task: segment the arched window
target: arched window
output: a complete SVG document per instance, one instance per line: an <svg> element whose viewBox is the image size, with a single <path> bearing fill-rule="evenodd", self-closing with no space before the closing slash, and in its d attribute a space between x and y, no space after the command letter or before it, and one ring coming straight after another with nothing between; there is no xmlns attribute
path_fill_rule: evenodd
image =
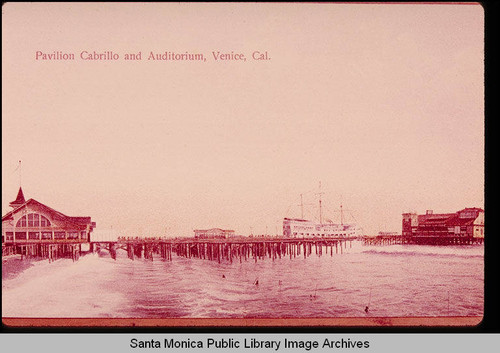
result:
<svg viewBox="0 0 500 353"><path fill-rule="evenodd" d="M50 222L45 216L34 213L31 213L24 216L20 219L18 221L16 225L16 227L48 227L52 224Z"/></svg>

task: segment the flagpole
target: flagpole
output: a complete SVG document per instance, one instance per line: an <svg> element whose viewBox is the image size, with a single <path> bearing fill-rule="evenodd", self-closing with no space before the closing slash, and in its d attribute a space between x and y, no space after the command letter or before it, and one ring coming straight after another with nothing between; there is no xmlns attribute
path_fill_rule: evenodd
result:
<svg viewBox="0 0 500 353"><path fill-rule="evenodd" d="M21 165L21 160L19 160L18 163L18 165L14 171L14 172L18 170L19 170L19 184L20 188L22 184L22 180Z"/></svg>

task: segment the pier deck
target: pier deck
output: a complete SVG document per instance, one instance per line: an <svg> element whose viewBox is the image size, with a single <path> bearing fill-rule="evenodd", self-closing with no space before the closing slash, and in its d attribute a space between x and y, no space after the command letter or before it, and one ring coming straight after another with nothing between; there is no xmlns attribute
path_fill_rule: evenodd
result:
<svg viewBox="0 0 500 353"><path fill-rule="evenodd" d="M424 236L412 236L410 237L398 235L380 235L376 236L364 236L362 239L364 245L385 245L406 244L429 245L466 245L483 244L485 238L477 237L449 236L438 236L434 235Z"/></svg>
<svg viewBox="0 0 500 353"><path fill-rule="evenodd" d="M70 258L76 261L83 253L102 251L107 251L114 260L118 250L125 250L129 259L143 258L149 260L156 258L168 261L173 261L173 255L189 258L197 258L221 262L245 261L269 258L273 260L284 257L294 258L300 256L307 257L313 253L319 256L325 255L342 254L348 243L350 247L356 238L293 238L271 237L247 237L199 239L195 238L123 238L113 241L101 241L81 242L68 240L50 241L28 241L2 244L2 256L15 255L33 258L45 258L51 261L60 258ZM407 244L432 245L467 245L482 244L485 238L428 236L422 237L403 237L399 235L365 236L360 239L364 245L384 245ZM82 250L82 244L87 244L88 250Z"/></svg>
<svg viewBox="0 0 500 353"><path fill-rule="evenodd" d="M197 258L220 262L225 261L232 262L236 260L243 261L263 259L267 257L273 260L284 257L293 258L299 256L307 257L313 253L319 256L326 254L342 254L348 243L352 247L352 242L356 238L314 238L238 237L239 238L216 239L204 239L182 238L171 239L165 238L120 238L115 241L92 241L88 243L89 248L88 252L107 251L113 259L116 259L118 249L124 250L130 259L142 258L150 260L157 258L172 261L174 255L189 258ZM3 256L17 254L22 256L47 258L51 260L61 257L71 258L76 261L82 252L82 243L60 242L46 243L24 242L13 244L3 244L2 249Z"/></svg>
<svg viewBox="0 0 500 353"><path fill-rule="evenodd" d="M112 257L116 257L116 249L125 249L130 259L143 257L152 260L155 256L171 262L173 254L181 257L206 259L220 262L224 261L231 262L235 260L243 261L263 259L267 257L273 260L284 257L292 258L299 256L306 257L314 253L320 256L329 253L332 257L335 247L335 254L342 253L349 242L351 247L354 238L318 238L302 239L272 238L243 238L213 239L176 239L172 240L162 239L137 239L123 238L112 244L94 244L94 249L97 247L104 248L109 251Z"/></svg>

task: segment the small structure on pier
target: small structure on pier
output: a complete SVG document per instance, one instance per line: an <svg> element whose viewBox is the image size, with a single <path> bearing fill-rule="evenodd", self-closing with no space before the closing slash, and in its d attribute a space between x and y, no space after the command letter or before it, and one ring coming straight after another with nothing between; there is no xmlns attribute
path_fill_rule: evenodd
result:
<svg viewBox="0 0 500 353"><path fill-rule="evenodd" d="M236 231L232 230L226 230L218 228L210 228L212 229L202 230L194 230L196 240L197 239L210 239L219 238L224 239L232 237L234 237Z"/></svg>
<svg viewBox="0 0 500 353"><path fill-rule="evenodd" d="M9 204L14 209L2 217L2 245L36 243L61 242L70 243L86 243L90 241L90 235L96 224L91 221L91 217L74 217L68 216L45 205L40 202L33 199L25 201L24 194L20 187L16 200Z"/></svg>
<svg viewBox="0 0 500 353"><path fill-rule="evenodd" d="M453 239L458 241L458 243L468 242L478 242L482 243L485 234L484 229L484 210L480 208L466 208L454 213L446 213L436 214L431 210L427 210L426 214L418 215L415 213L403 213L402 226L402 234L403 238L410 239L414 243L442 242L446 240Z"/></svg>

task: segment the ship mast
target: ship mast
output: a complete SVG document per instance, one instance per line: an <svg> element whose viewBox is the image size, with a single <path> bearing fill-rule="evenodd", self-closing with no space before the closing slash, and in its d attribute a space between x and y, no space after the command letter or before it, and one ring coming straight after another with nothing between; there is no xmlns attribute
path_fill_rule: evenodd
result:
<svg viewBox="0 0 500 353"><path fill-rule="evenodd" d="M341 198L340 211L341 221L341 225L343 225L343 205L342 196L341 194Z"/></svg>
<svg viewBox="0 0 500 353"><path fill-rule="evenodd" d="M319 196L319 221L321 225L322 223L322 194L324 194L325 193L321 192L321 180L319 183L319 192L317 193Z"/></svg>
<svg viewBox="0 0 500 353"><path fill-rule="evenodd" d="M300 204L301 208L301 219L304 219L304 215L303 206L304 206L303 201L303 194L300 194L300 198L301 202Z"/></svg>
<svg viewBox="0 0 500 353"><path fill-rule="evenodd" d="M304 219L304 206L312 205L309 203L304 203L303 200L303 194L300 194L300 204L297 206L300 206L301 210L301 219Z"/></svg>

